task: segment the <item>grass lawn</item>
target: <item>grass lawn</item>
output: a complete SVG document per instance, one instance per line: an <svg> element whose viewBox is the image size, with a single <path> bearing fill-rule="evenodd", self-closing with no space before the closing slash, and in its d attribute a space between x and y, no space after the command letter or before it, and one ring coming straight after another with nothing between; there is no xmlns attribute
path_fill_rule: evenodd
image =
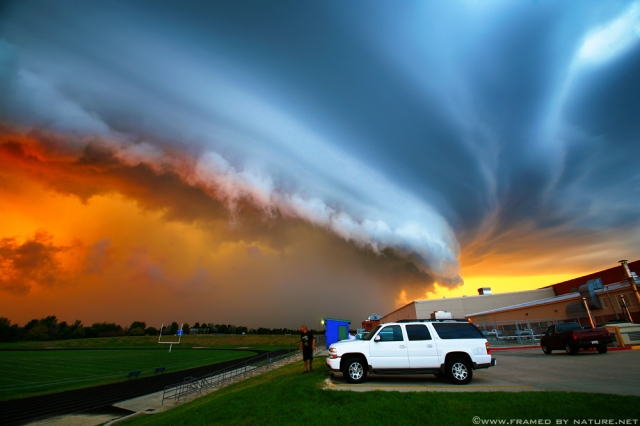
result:
<svg viewBox="0 0 640 426"><path fill-rule="evenodd" d="M408 393L379 391L362 393L358 392L322 390L322 386L328 372L323 358L317 358L315 372L303 375L301 361L224 388L199 399L159 414L137 416L119 424L134 425L285 425L399 425L472 425L474 416L485 420L506 418L506 424L533 424L523 422L535 419L549 419L549 424L555 424L558 419L568 420L567 424L573 424L574 419L634 419L640 418L640 397L599 394L560 392L520 392L516 393L496 392L424 392Z"/></svg>
<svg viewBox="0 0 640 426"><path fill-rule="evenodd" d="M128 372L142 370L141 377L152 375L155 367L166 367L169 372L247 357L256 354L252 352L225 350L196 350L189 348L174 348L170 354L168 350L146 349L66 350L38 351L0 351L0 363L2 370L0 377L0 400L11 399L91 386L125 380Z"/></svg>

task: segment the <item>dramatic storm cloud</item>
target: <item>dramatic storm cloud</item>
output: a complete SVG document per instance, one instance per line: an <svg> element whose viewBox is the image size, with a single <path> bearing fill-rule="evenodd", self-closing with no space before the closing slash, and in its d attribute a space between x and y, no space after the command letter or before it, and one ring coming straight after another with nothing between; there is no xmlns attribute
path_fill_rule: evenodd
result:
<svg viewBox="0 0 640 426"><path fill-rule="evenodd" d="M0 292L17 303L29 304L32 316L63 313L42 311L43 306L96 315L96 320L112 320L84 307L102 296L123 307L122 319L138 315L123 293L146 299L142 320L159 321L164 315L187 316L184 320L289 326L330 315L357 320L373 312L386 313L407 299L440 296L454 290L469 294L486 277L538 277L526 285L514 278L508 289L544 286L557 275L589 272L635 256L640 238L637 202L640 192L640 174L633 161L640 153L640 2L363 2L143 2L6 2L0 11L0 228L2 268L11 274L0 278Z"/></svg>

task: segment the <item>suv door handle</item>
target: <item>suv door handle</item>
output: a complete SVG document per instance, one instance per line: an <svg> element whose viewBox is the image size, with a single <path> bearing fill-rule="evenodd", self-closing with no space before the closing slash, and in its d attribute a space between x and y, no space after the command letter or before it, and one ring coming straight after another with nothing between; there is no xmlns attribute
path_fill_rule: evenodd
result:
<svg viewBox="0 0 640 426"><path fill-rule="evenodd" d="M401 345L398 347L402 348L406 348L406 346L405 345Z"/></svg>

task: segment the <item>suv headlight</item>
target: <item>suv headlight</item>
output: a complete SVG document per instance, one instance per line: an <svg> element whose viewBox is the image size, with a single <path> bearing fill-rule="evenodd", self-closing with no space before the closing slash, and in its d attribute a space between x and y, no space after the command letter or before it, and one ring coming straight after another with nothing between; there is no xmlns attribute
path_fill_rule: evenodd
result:
<svg viewBox="0 0 640 426"><path fill-rule="evenodd" d="M334 347L330 347L329 350L329 357L334 359L338 357L337 352L338 352L336 348Z"/></svg>

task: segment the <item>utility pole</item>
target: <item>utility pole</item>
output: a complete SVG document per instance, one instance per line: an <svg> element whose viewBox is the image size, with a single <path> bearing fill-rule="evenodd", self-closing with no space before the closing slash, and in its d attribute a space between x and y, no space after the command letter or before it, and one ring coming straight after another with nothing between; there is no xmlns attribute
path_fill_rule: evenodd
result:
<svg viewBox="0 0 640 426"><path fill-rule="evenodd" d="M629 322L633 323L633 320L626 304L624 297L624 295L619 295L620 303L622 309L624 314L625 314L625 317L628 321Z"/></svg>
<svg viewBox="0 0 640 426"><path fill-rule="evenodd" d="M586 298L583 297L582 300L583 300L583 304L586 310L592 329L596 328L595 325L594 320L592 316L591 312L588 306Z"/></svg>
<svg viewBox="0 0 640 426"><path fill-rule="evenodd" d="M637 287L635 280L629 268L627 260L621 260L618 262L622 265L625 276L631 287L636 297L637 306L640 307L640 294Z"/></svg>

